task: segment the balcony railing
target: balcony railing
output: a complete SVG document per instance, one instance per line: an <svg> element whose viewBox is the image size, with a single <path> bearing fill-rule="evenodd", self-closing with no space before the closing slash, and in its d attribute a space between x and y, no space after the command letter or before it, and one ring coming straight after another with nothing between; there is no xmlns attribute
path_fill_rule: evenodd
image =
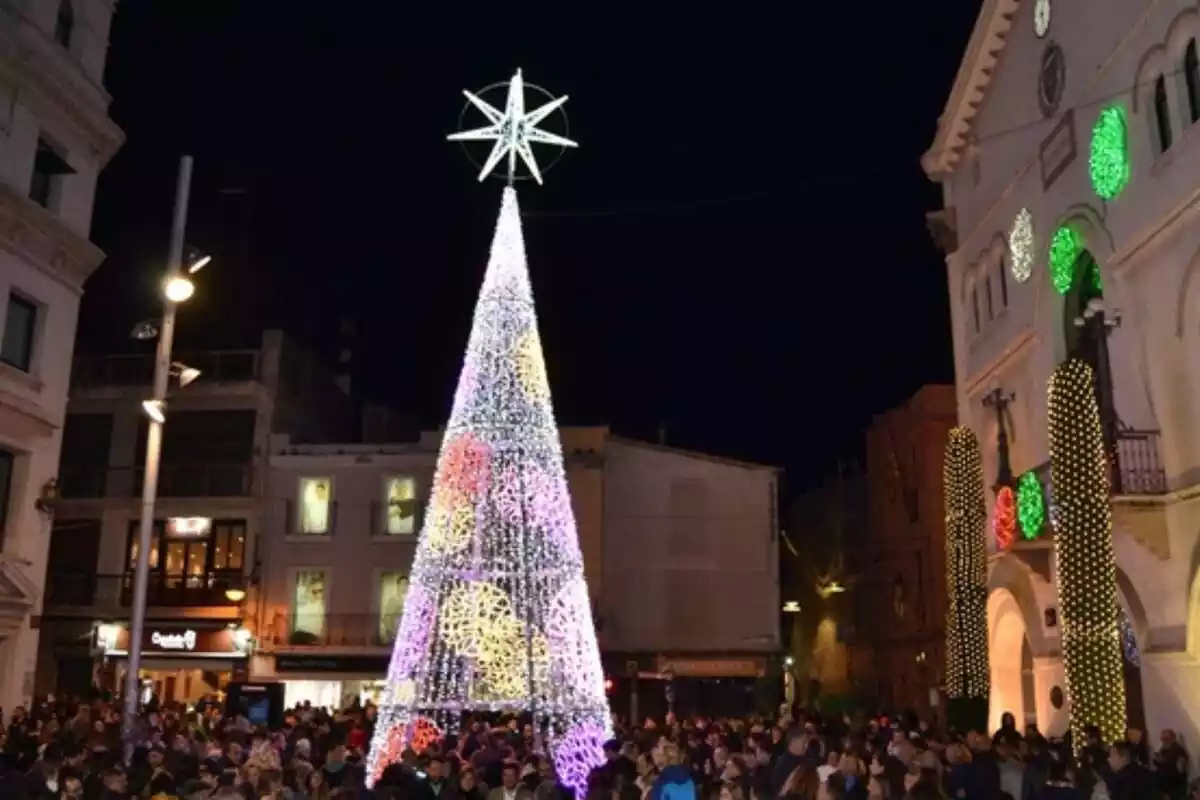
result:
<svg viewBox="0 0 1200 800"><path fill-rule="evenodd" d="M1165 472L1160 460L1160 433L1156 431L1121 428L1116 434L1117 466L1113 479L1119 483L1114 488L1114 494L1137 495L1148 495L1165 494L1168 490Z"/></svg>
<svg viewBox="0 0 1200 800"><path fill-rule="evenodd" d="M293 619L281 614L265 630L260 640L261 645L272 648L335 647L389 647L394 643L400 615L399 611L394 614L325 614L306 616L302 614Z"/></svg>
<svg viewBox="0 0 1200 800"><path fill-rule="evenodd" d="M154 356L150 354L81 356L75 359L72 370L71 386L75 388L150 386L153 378ZM179 354L177 360L202 371L204 384L255 381L260 380L260 352L256 350L230 350Z"/></svg>
<svg viewBox="0 0 1200 800"><path fill-rule="evenodd" d="M172 498L216 497L248 497L253 491L253 470L248 464L201 464L195 465L165 464L160 467L157 493L159 497ZM144 474L143 467L73 466L65 465L60 468L59 489L61 497L68 499L127 498L140 496Z"/></svg>
<svg viewBox="0 0 1200 800"><path fill-rule="evenodd" d="M195 575L172 575L151 571L147 591L147 605L173 607L221 606L237 606L225 595L228 589L245 587L245 578L241 570L227 570ZM133 593L134 577L132 572L119 575L109 575L58 573L51 571L47 576L44 602L47 607L126 607L130 605Z"/></svg>

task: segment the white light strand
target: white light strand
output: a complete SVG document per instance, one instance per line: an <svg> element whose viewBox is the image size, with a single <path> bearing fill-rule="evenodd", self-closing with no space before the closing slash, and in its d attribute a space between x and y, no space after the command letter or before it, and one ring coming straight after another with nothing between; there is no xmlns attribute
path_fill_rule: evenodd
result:
<svg viewBox="0 0 1200 800"><path fill-rule="evenodd" d="M1032 275L1034 260L1036 251L1032 212L1027 208L1023 208L1017 213L1008 236L1008 245L1010 257L1010 266L1013 277L1020 283L1026 282Z"/></svg>

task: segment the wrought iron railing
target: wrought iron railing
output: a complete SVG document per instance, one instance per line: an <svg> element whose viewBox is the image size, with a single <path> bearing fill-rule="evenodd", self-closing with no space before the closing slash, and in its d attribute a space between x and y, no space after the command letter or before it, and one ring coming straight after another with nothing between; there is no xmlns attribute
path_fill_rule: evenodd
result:
<svg viewBox="0 0 1200 800"><path fill-rule="evenodd" d="M226 593L234 589L244 589L245 577L241 570L222 570L196 575L175 575L154 571L150 572L147 590L147 605L168 607L237 606L242 599L231 600ZM133 595L134 576L132 572L116 575L105 575L51 572L47 574L44 603L48 607L128 607Z"/></svg>
<svg viewBox="0 0 1200 800"><path fill-rule="evenodd" d="M1160 432L1152 430L1137 430L1129 428L1120 428L1116 435L1116 448L1117 468L1114 472L1114 480L1118 485L1114 487L1114 494L1137 495L1150 495L1165 494L1168 490L1165 472L1160 459Z"/></svg>
<svg viewBox="0 0 1200 800"><path fill-rule="evenodd" d="M125 355L80 356L75 359L72 370L71 385L76 388L151 386L154 368L154 356L150 354L129 354ZM205 384L253 381L260 380L260 352L256 350L229 350L178 354L177 361L200 370Z"/></svg>
<svg viewBox="0 0 1200 800"><path fill-rule="evenodd" d="M164 464L160 466L157 495L166 498L215 497L247 497L253 493L253 470L248 464ZM65 499L126 498L140 496L144 472L141 467L77 466L65 465L60 468L59 493Z"/></svg>
<svg viewBox="0 0 1200 800"><path fill-rule="evenodd" d="M260 638L260 645L269 648L342 647L389 647L394 643L400 618L400 610L393 613L332 613L279 615L271 624L265 627Z"/></svg>

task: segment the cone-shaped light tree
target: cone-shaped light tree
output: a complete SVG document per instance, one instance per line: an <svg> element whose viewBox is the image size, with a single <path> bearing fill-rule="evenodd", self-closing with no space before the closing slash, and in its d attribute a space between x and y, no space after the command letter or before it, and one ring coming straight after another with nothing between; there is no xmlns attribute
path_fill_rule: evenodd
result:
<svg viewBox="0 0 1200 800"><path fill-rule="evenodd" d="M1058 598L1060 606L1066 686L1070 705L1070 726L1077 748L1085 742L1084 729L1091 724L1099 726L1106 741L1116 741L1125 733L1126 715L1120 613L1117 591L1107 462L1091 367L1074 358L1060 365L1050 380L1048 405L1053 507L1052 521Z"/></svg>
<svg viewBox="0 0 1200 800"><path fill-rule="evenodd" d="M510 183L504 194L488 263L412 569L411 578L366 768L370 785L408 748L420 750L431 739L458 729L464 712L479 710L532 713L536 730L542 732L561 781L582 796L589 771L603 762L602 743L612 734L600 659L533 302L516 193ZM510 178L518 155L540 181L528 142L560 144L569 141L534 128L565 97L526 114L520 71L510 85L507 107L503 112L468 92L468 99L488 117L491 125L452 138L496 140L481 179L508 157Z"/></svg>
<svg viewBox="0 0 1200 800"><path fill-rule="evenodd" d="M946 555L948 606L946 628L946 685L948 722L962 732L973 729L986 731L990 685L987 631L987 573L986 512L981 455L977 438L970 428L960 426L951 430L945 451L943 473L946 510Z"/></svg>

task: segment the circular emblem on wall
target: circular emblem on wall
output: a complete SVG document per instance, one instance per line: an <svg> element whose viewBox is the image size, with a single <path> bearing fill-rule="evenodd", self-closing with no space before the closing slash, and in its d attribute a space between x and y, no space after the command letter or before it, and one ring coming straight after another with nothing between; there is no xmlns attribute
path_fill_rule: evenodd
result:
<svg viewBox="0 0 1200 800"><path fill-rule="evenodd" d="M1066 74L1065 56L1060 46L1054 42L1050 42L1046 46L1041 59L1038 83L1038 95L1039 105L1044 116L1049 117L1056 113L1064 93Z"/></svg>
<svg viewBox="0 0 1200 800"><path fill-rule="evenodd" d="M1065 698L1062 688L1058 686L1054 686L1050 692L1050 701L1053 708L1059 710L1063 707Z"/></svg>

